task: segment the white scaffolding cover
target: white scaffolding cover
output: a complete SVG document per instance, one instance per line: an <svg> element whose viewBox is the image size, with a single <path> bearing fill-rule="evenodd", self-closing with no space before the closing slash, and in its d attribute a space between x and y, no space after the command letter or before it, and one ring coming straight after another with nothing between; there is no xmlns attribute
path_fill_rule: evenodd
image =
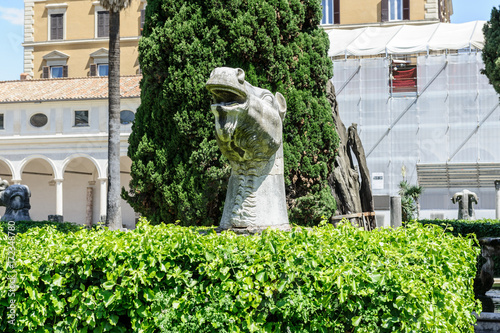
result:
<svg viewBox="0 0 500 333"><path fill-rule="evenodd" d="M387 27L368 27L349 30L337 28L327 31L330 41L330 47L328 55L332 57L346 55L363 56L385 54L410 54L442 50L458 50L466 48L477 49L482 49L484 45L484 38L482 30L487 21L475 21L460 24L440 23L421 25L402 25Z"/></svg>

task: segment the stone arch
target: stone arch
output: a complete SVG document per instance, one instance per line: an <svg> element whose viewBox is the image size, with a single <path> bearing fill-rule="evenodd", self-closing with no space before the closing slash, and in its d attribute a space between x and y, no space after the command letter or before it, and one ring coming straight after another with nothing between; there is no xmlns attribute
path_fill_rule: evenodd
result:
<svg viewBox="0 0 500 333"><path fill-rule="evenodd" d="M58 178L57 169L53 161L45 156L41 155L33 155L24 159L21 164L20 167L21 184L28 186L31 192L31 196L30 200L31 206L30 215L33 220L47 220L49 215L55 215L56 211L56 188L54 180Z"/></svg>
<svg viewBox="0 0 500 333"><path fill-rule="evenodd" d="M97 178L100 178L105 177L104 172L101 167L97 160L93 157L87 154L79 153L77 154L73 154L65 159L63 162L62 167L62 173L63 175L66 170L66 169L70 163L74 160L78 158L83 158L88 160L92 162L96 169L98 173L97 174Z"/></svg>
<svg viewBox="0 0 500 333"><path fill-rule="evenodd" d="M25 170L24 170L29 163L35 160L40 159L45 161L51 166L53 174L53 178L59 179L63 177L62 176L61 170L58 169L53 161L49 158L43 155L37 155L39 154L35 155L31 155L25 158L21 163L19 170L19 174L22 175Z"/></svg>
<svg viewBox="0 0 500 333"><path fill-rule="evenodd" d="M12 179L15 179L14 169L10 161L2 157L0 157L0 179L5 180L7 180L11 185L12 183ZM3 216L5 212L5 208L4 206L0 206L0 216Z"/></svg>
<svg viewBox="0 0 500 333"><path fill-rule="evenodd" d="M0 178L9 181L9 184L11 184L11 179L16 179L15 176L16 176L14 172L15 169L10 161L0 156Z"/></svg>
<svg viewBox="0 0 500 333"><path fill-rule="evenodd" d="M98 201L96 198L96 182L99 177L99 165L95 159L88 155L84 154L74 154L64 160L62 167L62 172L64 180L62 184L63 190L63 213L64 220L76 223L89 225L96 224L99 220L99 213Z"/></svg>

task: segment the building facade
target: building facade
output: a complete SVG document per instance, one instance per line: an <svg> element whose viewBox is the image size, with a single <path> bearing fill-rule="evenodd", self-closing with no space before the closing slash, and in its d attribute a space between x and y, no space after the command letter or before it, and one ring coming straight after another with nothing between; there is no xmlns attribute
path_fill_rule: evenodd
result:
<svg viewBox="0 0 500 333"><path fill-rule="evenodd" d="M361 0L357 1L343 0L322 0L323 12L323 16L322 23L325 27L343 25L352 26L361 25L365 26L370 25L384 25L399 24L403 21L419 24L434 22L450 22L450 17L453 13L452 0Z"/></svg>
<svg viewBox="0 0 500 333"><path fill-rule="evenodd" d="M47 79L0 82L0 177L12 184L25 184L31 189L31 218L35 220L46 220L52 218L89 225L97 223L106 215L108 122L107 89L107 77L94 77L87 78ZM123 76L121 80L122 97L121 102L121 186L127 188L130 180L130 170L131 162L127 155L128 140L135 112L140 103L139 83L141 76ZM122 200L123 225L132 229L135 225L136 216L129 204ZM0 206L0 215L3 215L5 208Z"/></svg>
<svg viewBox="0 0 500 333"><path fill-rule="evenodd" d="M24 55L24 71L19 81L0 82L0 178L7 180L11 184L25 184L31 189L31 217L35 220L56 219L90 225L102 221L106 213L107 178L108 102L107 95L109 14L98 1L84 0L25 0ZM131 0L129 7L120 13L121 75L121 186L127 189L130 179L131 160L127 157L128 139L137 108L140 104L140 94L139 83L142 78L138 62L138 45L144 20L145 0ZM122 201L123 226L131 228L135 226L136 214L126 202ZM0 207L0 216L6 208Z"/></svg>
<svg viewBox="0 0 500 333"><path fill-rule="evenodd" d="M25 0L24 55L24 72L28 78L36 79L43 78L106 76L108 71L109 13L101 7L99 1L83 0ZM138 59L138 44L144 20L145 0L130 0L130 6L120 13L121 75L133 75L140 74Z"/></svg>
<svg viewBox="0 0 500 333"><path fill-rule="evenodd" d="M485 42L482 29L486 21L477 21L459 24L441 23L376 27L372 26L350 30L342 29L329 29L331 44L329 53L334 65L334 82L341 117L346 124L356 123L364 146L371 176L378 221L385 225L389 223L389 198L398 194L399 184L404 178L411 184L417 184L425 188L420 200L421 207L420 218L457 218L457 205L450 200L454 193L467 189L477 193L479 201L476 207L476 217L481 218L495 218L495 182L500 176L500 108L498 95L480 70L485 67L480 54Z"/></svg>

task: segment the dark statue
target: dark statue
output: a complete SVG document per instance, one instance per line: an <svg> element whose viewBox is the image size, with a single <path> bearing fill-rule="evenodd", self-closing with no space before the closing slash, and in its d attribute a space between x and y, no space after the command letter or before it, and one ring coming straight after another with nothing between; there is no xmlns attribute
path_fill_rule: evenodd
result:
<svg viewBox="0 0 500 333"><path fill-rule="evenodd" d="M8 182L0 179L0 206L5 206L6 208L5 213L0 220L3 221L30 221L29 210L31 207L30 202L30 198L31 194L29 188L25 185L13 184L15 185L8 185Z"/></svg>

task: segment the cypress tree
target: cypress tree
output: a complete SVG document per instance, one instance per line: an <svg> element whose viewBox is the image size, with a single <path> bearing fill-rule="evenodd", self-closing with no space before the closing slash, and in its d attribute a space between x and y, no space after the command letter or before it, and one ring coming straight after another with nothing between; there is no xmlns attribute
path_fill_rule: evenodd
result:
<svg viewBox="0 0 500 333"><path fill-rule="evenodd" d="M485 65L485 69L481 70L481 73L486 75L496 92L500 94L500 10L493 6L490 20L484 25L483 30L485 41L484 47L482 51L482 58Z"/></svg>
<svg viewBox="0 0 500 333"><path fill-rule="evenodd" d="M132 160L130 192L122 194L133 207L154 222L172 223L178 220L184 225L206 225L219 224L230 171L228 163L217 148L214 132L214 118L210 111L211 97L204 85L215 67L223 66L241 68L246 72L246 80L253 85L283 94L287 102L287 113L284 123L285 182L290 222L304 225L315 225L323 216L330 217L335 210L335 203L327 179L332 167L338 141L325 91L326 81L333 76L332 64L327 55L329 40L327 34L320 28L321 6L319 0L148 0L145 25L139 45L139 59L143 75L141 86L141 105L138 110L130 139L129 155Z"/></svg>

